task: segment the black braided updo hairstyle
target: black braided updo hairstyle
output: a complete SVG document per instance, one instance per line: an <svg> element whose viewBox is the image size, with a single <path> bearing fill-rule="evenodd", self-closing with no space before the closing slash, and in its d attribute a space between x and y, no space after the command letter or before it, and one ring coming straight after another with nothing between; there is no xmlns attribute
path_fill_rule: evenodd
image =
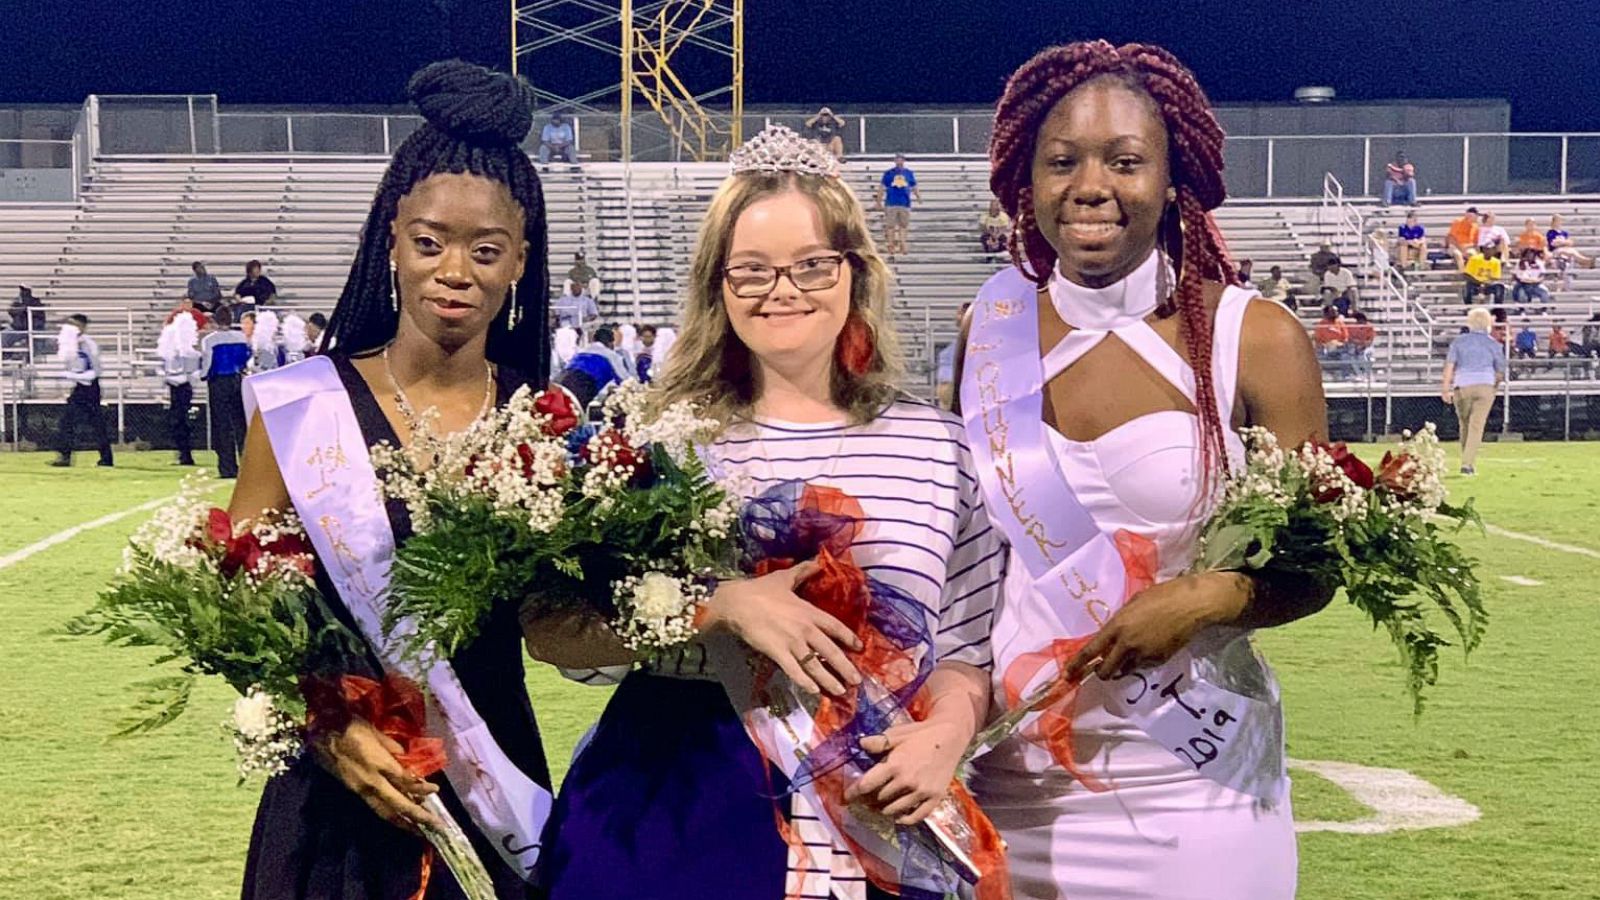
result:
<svg viewBox="0 0 1600 900"><path fill-rule="evenodd" d="M406 93L427 121L398 147L377 189L349 275L322 339L321 348L353 356L377 350L394 340L398 325L390 268L391 229L400 200L429 176L445 173L478 175L504 184L523 211L528 254L522 278L516 284L517 327L509 326L512 304L506 303L490 326L486 352L490 361L519 370L536 385L549 379L548 276L547 222L541 184L522 144L533 124L533 90L523 79L457 60L432 63L412 76Z"/></svg>

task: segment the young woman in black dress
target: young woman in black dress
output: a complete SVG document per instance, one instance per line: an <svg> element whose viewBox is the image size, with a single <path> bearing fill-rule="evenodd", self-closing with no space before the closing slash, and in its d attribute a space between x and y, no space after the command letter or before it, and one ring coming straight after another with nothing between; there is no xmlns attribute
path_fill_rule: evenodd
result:
<svg viewBox="0 0 1600 900"><path fill-rule="evenodd" d="M438 429L459 431L527 381L542 386L548 377L546 217L539 180L520 146L532 123L532 92L525 82L466 63L436 63L416 74L407 90L427 121L399 147L380 184L348 279L321 345L338 376L323 371L329 382L345 391L367 447L383 439L403 447L411 437L399 403L438 411ZM394 760L398 746L358 717L344 729L316 737L308 754L265 786L253 831L241 894L247 900L411 898L417 894L425 844L415 826L431 816L418 802L436 792L473 840L502 897L523 897L530 889L464 808L447 778L415 779ZM520 628L512 611L449 661L462 688L506 758L529 781L548 791L550 778L535 719L524 685ZM251 422L243 466L229 509L235 521L290 506L291 494L260 413ZM429 900L463 896L447 867L435 863L424 895ZM345 661L347 673L382 678L381 662L370 649L365 658ZM397 545L411 532L403 506L391 503L385 511ZM327 366L329 361L314 357L261 378L288 377L300 366ZM318 583L344 615L337 591L319 563Z"/></svg>

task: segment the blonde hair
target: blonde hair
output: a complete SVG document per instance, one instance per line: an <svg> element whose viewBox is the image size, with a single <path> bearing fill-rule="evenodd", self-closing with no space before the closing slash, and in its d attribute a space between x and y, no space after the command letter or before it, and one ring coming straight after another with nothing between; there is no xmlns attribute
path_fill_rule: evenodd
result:
<svg viewBox="0 0 1600 900"><path fill-rule="evenodd" d="M831 400L857 424L871 420L895 399L903 366L899 338L891 323L888 307L893 276L875 249L859 199L840 179L787 173L748 172L729 176L718 189L702 221L683 306L681 331L659 382L661 404L687 399L700 405L706 414L725 424L748 418L757 394L751 353L734 332L723 299L724 271L735 225L744 211L762 199L793 191L807 197L818 209L824 239L832 249L844 255L851 270L850 314L860 318L872 334L874 351L866 372L856 376L842 367L835 355L830 381Z"/></svg>
<svg viewBox="0 0 1600 900"><path fill-rule="evenodd" d="M1476 332L1487 333L1491 330L1493 323L1493 318L1490 310L1486 307L1479 306L1471 308L1467 315L1467 326L1470 331Z"/></svg>

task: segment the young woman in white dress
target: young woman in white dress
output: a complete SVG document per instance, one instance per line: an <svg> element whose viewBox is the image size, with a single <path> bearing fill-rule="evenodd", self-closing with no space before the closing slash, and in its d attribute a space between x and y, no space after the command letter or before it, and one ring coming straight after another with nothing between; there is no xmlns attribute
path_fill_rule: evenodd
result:
<svg viewBox="0 0 1600 900"><path fill-rule="evenodd" d="M1184 574L1194 556L1196 534L1228 465L1241 461L1240 426L1264 426L1289 445L1326 437L1325 407L1316 358L1302 327L1284 308L1240 287L1209 211L1223 202L1222 133L1191 73L1161 48L1098 42L1049 48L1015 72L998 107L991 151L992 188L1015 223L1010 245L1014 264L987 283L969 316L961 399L991 519L1010 538L1010 560L992 637L995 703L1004 707L1059 668L1086 676L1081 689L977 762L972 789L1007 841L1016 897L1082 900L1278 900L1295 894L1296 849L1283 766L1282 720L1275 680L1248 642L1250 629L1287 623L1323 608L1330 595L1310 583L1260 579L1236 573Z"/></svg>

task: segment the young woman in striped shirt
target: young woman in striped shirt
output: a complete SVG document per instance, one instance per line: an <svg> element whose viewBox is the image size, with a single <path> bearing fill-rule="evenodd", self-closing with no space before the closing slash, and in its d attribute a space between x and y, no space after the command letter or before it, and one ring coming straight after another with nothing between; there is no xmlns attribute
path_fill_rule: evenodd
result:
<svg viewBox="0 0 1600 900"><path fill-rule="evenodd" d="M908 825L922 819L944 795L961 754L988 710L989 625L1006 555L984 514L963 429L954 416L897 392L898 342L888 323L889 274L868 233L861 207L822 148L799 147L797 138L763 134L718 191L704 222L691 272L683 331L660 383L668 399L693 398L728 426L706 452L725 473L741 475L753 493L791 479L836 488L859 500L865 516L851 554L866 573L910 594L927 617L939 661L928 683L932 709L926 719L862 741L881 760L850 792ZM848 851L835 847L810 806L799 794L776 803L800 841L787 845L775 820L774 796L785 787L775 769L771 777L697 644L667 658L647 661L628 673L568 775L551 822L542 863L553 900L616 898L770 900L791 896L853 900L879 895ZM794 588L810 570L802 567L721 587L709 603L704 629L725 629L774 662L803 690L842 694L859 678L843 651L855 638L842 624L794 595ZM567 665L596 663L567 657L579 644L551 632L551 653L532 645L534 655Z"/></svg>

